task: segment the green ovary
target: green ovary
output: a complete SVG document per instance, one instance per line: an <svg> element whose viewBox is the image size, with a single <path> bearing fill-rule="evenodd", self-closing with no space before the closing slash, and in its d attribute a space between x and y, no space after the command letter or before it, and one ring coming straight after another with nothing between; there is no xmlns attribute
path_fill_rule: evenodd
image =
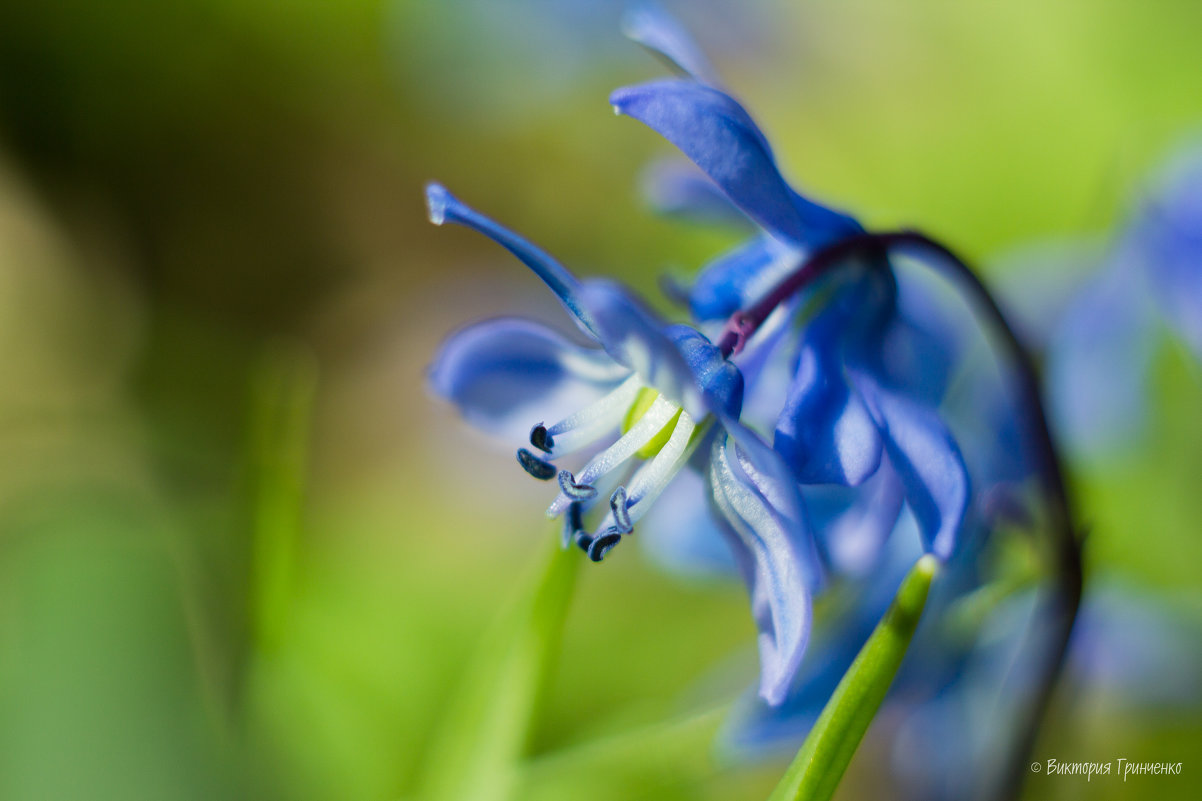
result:
<svg viewBox="0 0 1202 801"><path fill-rule="evenodd" d="M659 396L658 391L644 386L639 392L623 419L622 428L623 435L629 431L646 413ZM682 410L678 409L676 413L650 441L636 452L637 456L643 459L649 459L657 455L668 441L677 424Z"/></svg>

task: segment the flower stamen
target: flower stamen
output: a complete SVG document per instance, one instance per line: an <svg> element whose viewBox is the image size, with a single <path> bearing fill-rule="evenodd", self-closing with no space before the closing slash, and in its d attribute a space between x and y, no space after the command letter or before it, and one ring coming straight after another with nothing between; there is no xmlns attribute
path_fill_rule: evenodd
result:
<svg viewBox="0 0 1202 801"><path fill-rule="evenodd" d="M552 426L544 428L541 422L531 430L531 444L535 447L550 453L552 448L557 456L564 455L587 445L611 430L616 429L642 386L641 380L636 375L631 375L611 392Z"/></svg>
<svg viewBox="0 0 1202 801"><path fill-rule="evenodd" d="M517 460L524 470L536 479L547 481L555 477L557 473L556 466L540 458L524 447L517 451Z"/></svg>
<svg viewBox="0 0 1202 801"><path fill-rule="evenodd" d="M578 483L572 473L567 470L560 470L558 474L558 482L562 493L574 501L583 501L591 499L597 495L597 488L588 484Z"/></svg>
<svg viewBox="0 0 1202 801"><path fill-rule="evenodd" d="M678 411L678 406L660 396L637 423L611 446L595 456L578 475L573 477L573 485L593 487L597 480L619 466L633 456L663 428ZM560 494L547 510L547 516L553 518L563 513L574 498L565 492Z"/></svg>
<svg viewBox="0 0 1202 801"><path fill-rule="evenodd" d="M620 485L614 492L610 499L610 505L612 517L617 528L622 534L630 534L633 530L633 523L628 512L627 495L625 488Z"/></svg>

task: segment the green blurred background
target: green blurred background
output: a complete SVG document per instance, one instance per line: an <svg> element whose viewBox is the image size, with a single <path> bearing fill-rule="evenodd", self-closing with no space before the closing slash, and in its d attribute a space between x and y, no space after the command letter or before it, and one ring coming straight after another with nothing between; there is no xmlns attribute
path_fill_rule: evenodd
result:
<svg viewBox="0 0 1202 801"><path fill-rule="evenodd" d="M420 187L435 177L466 200L529 235L578 272L616 275L649 292L663 270L687 274L734 237L650 216L635 191L641 167L669 148L643 127L609 113L609 89L662 74L659 65L617 33L617 3L198 0L2 3L0 8L0 799L396 799L418 793L433 738L480 638L548 548L541 489L513 469L511 452L469 431L423 389L423 371L440 338L467 321L507 311L556 318L553 304L521 268L480 237L427 224ZM1190 0L955 3L950 0L724 4L714 0L682 9L803 190L859 213L869 225L918 224L989 267L1012 248L1038 240L1102 233L1124 216L1151 167L1202 126L1202 5ZM714 708L755 676L754 631L740 585L674 581L633 552L581 572L558 666L532 734L533 765L520 778L523 798L765 798L782 764L733 765L713 755ZM1199 367L1172 345L1158 362L1156 417L1142 450L1119 464L1078 468L1093 574L1119 574L1158 588L1198 614L1202 455ZM1039 753L1059 758L1185 760L1186 773L1202 770L1197 712L1168 715L1091 701L1071 717L1060 710ZM1186 775L1124 784L1048 777L1029 783L1032 798L1190 797L1196 782ZM845 797L880 790L871 743L853 766Z"/></svg>

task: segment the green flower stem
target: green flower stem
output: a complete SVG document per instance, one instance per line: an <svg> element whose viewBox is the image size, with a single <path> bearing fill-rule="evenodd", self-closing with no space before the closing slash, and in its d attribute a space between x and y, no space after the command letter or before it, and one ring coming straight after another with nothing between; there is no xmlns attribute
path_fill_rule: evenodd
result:
<svg viewBox="0 0 1202 801"><path fill-rule="evenodd" d="M887 692L907 650L924 608L930 586L937 570L938 562L933 556L927 555L920 558L904 579L890 607L840 682L769 801L824 801L832 796Z"/></svg>
<svg viewBox="0 0 1202 801"><path fill-rule="evenodd" d="M533 575L518 603L502 613L471 661L440 722L438 734L425 761L427 769L421 795L427 799L472 799L476 801L500 801L512 797L519 764L526 755L527 743L557 657L581 559L580 552L560 548L558 535L547 538L551 551L540 569Z"/></svg>

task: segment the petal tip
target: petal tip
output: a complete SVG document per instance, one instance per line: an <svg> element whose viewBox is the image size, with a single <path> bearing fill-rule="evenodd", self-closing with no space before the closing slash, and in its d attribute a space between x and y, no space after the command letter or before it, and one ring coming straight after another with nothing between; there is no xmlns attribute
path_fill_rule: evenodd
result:
<svg viewBox="0 0 1202 801"><path fill-rule="evenodd" d="M445 187L436 182L429 182L425 188L425 193L428 216L431 223L439 226L443 225L446 220L448 205L454 200Z"/></svg>

